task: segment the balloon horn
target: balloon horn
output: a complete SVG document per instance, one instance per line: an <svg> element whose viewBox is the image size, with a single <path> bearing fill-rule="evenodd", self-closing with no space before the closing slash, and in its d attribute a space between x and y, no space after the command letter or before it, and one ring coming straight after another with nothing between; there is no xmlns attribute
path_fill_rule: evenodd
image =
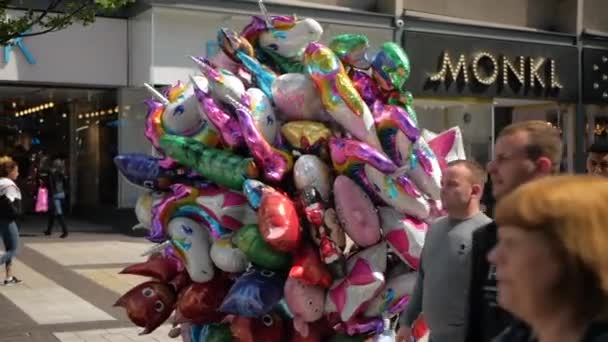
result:
<svg viewBox="0 0 608 342"><path fill-rule="evenodd" d="M268 12L263 2L263 0L259 0L258 3L260 10L264 18L266 25L269 30L273 28Z"/></svg>
<svg viewBox="0 0 608 342"><path fill-rule="evenodd" d="M145 256L152 255L152 254L160 252L167 248L171 246L172 244L171 240L168 240L164 242L153 246L140 255L143 256Z"/></svg>
<svg viewBox="0 0 608 342"><path fill-rule="evenodd" d="M198 66L201 72L209 79L215 80L216 81L221 82L221 74L211 66L204 61L199 58L193 56L189 56L189 58L195 62Z"/></svg>
<svg viewBox="0 0 608 342"><path fill-rule="evenodd" d="M159 101L164 105L166 106L166 105L170 104L170 102L164 95L159 92L153 87L147 83L144 83L144 85L151 94Z"/></svg>

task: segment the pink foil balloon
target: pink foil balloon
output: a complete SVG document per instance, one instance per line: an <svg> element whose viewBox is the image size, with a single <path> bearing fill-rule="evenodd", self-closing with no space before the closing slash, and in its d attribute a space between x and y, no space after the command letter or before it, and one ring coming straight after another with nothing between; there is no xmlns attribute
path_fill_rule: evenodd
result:
<svg viewBox="0 0 608 342"><path fill-rule="evenodd" d="M380 317L394 315L395 313L399 313L404 310L395 310L397 306L401 306L409 300L409 298L413 293L417 278L417 272L411 272L394 276L388 280L383 290L371 301L369 306L363 314L366 317Z"/></svg>
<svg viewBox="0 0 608 342"><path fill-rule="evenodd" d="M231 104L235 109L236 114L238 118L245 141L257 165L261 168L266 179L272 182L280 182L284 177L293 167L293 160L292 156L271 146L264 138L257 128L250 110L235 99L228 97ZM243 102L247 103L248 99Z"/></svg>
<svg viewBox="0 0 608 342"><path fill-rule="evenodd" d="M316 321L322 318L325 304L325 292L323 288L318 286L310 285L300 280L290 277L288 277L284 287L284 293L285 299L290 311L294 317L294 328L303 336L307 336L309 332L307 323Z"/></svg>
<svg viewBox="0 0 608 342"><path fill-rule="evenodd" d="M434 153L422 136L413 146L413 151L411 161L405 166L406 172L408 176L420 190L434 200L439 200L440 196L442 171L438 160Z"/></svg>
<svg viewBox="0 0 608 342"><path fill-rule="evenodd" d="M334 198L336 210L341 223L347 233L356 244L363 247L371 246L378 242L380 238L380 226L378 217L374 205L364 191L353 181L347 177L342 175L337 177L334 183Z"/></svg>
<svg viewBox="0 0 608 342"><path fill-rule="evenodd" d="M211 122L220 133L224 145L230 148L235 148L244 145L244 141L238 121L229 114L224 109L211 95L207 89L199 87L195 83L194 90L201 109L206 115Z"/></svg>
<svg viewBox="0 0 608 342"><path fill-rule="evenodd" d="M244 106L248 107L251 113L257 129L262 135L266 141L273 145L276 140L278 131L280 127L273 109L272 103L270 101L263 91L257 88L250 88L246 90L246 95L241 98Z"/></svg>
<svg viewBox="0 0 608 342"><path fill-rule="evenodd" d="M278 115L285 121L299 121L303 120L318 121L327 121L332 118L326 114L313 82L311 78L306 74L294 73L288 73L280 76L273 82L272 87L273 99L278 111Z"/></svg>
<svg viewBox="0 0 608 342"><path fill-rule="evenodd" d="M384 273L386 270L387 247L385 242L381 242L362 251L352 256L347 262L347 266L348 274L346 278L336 281L328 293L325 309L326 313L334 312L338 312L342 321L347 322L354 317L368 306L370 301L381 291L385 283Z"/></svg>
<svg viewBox="0 0 608 342"><path fill-rule="evenodd" d="M427 224L423 222L399 213L393 209L388 207L380 207L378 209L382 227L383 234L385 239L389 245L403 261L415 270L419 267L420 258L426 234L428 228Z"/></svg>
<svg viewBox="0 0 608 342"><path fill-rule="evenodd" d="M465 151L463 146L462 135L459 127L455 126L438 134L430 139L425 137L425 140L428 141L428 145L435 154L439 162L439 164L442 170L446 167L448 162L455 160L459 160L466 159Z"/></svg>
<svg viewBox="0 0 608 342"><path fill-rule="evenodd" d="M413 146L420 136L420 132L416 123L406 110L401 107L392 105L384 105L381 101L376 101L372 108L377 130L384 150L397 166L403 166L410 162Z"/></svg>

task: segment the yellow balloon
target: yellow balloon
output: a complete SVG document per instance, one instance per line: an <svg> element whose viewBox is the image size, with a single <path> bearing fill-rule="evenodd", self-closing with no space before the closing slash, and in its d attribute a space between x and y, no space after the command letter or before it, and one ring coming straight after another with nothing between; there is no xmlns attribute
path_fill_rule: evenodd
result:
<svg viewBox="0 0 608 342"><path fill-rule="evenodd" d="M322 145L326 145L333 132L322 123L313 121L294 121L284 124L281 128L281 133L290 144L292 146L297 149L301 149L306 150L310 148Z"/></svg>

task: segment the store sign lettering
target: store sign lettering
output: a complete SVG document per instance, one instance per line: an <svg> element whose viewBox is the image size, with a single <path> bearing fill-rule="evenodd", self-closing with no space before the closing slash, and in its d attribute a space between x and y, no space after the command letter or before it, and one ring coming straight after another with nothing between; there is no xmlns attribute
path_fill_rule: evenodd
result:
<svg viewBox="0 0 608 342"><path fill-rule="evenodd" d="M29 51L25 45L23 41L23 37L19 37L12 40L10 44L3 46L4 61L7 65L10 61L10 57L11 53L15 47L18 47L21 52L24 56L28 62L28 63L32 65L36 64L36 60ZM29 30L25 32L26 34Z"/></svg>
<svg viewBox="0 0 608 342"><path fill-rule="evenodd" d="M558 81L556 60L540 57L530 57L518 56L514 60L510 59L506 56L496 56L488 52L484 51L474 54L469 60L464 54L460 54L455 63L452 59L449 52L445 51L442 57L440 69L436 73L429 75L429 80L435 82L446 82L448 76L454 81L461 81L465 83L469 83L471 77L478 83L484 85L494 85L500 78L505 86L509 85L510 81L522 86L527 86L531 88L539 88L552 90L557 89L562 89L563 85Z"/></svg>

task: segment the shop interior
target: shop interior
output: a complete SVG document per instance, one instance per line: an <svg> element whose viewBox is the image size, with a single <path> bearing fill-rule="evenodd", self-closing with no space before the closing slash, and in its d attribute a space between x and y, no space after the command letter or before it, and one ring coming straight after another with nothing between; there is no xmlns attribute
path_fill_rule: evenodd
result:
<svg viewBox="0 0 608 342"><path fill-rule="evenodd" d="M485 165L493 156L493 150L495 137L502 128L513 122L528 120L543 120L561 130L566 148L564 154L562 170L567 171L572 171L574 167L573 161L574 147L574 121L575 105L548 101L501 98L488 99L476 98L451 98L447 99L425 98L416 98L413 104L421 126L436 133L454 126L459 126L462 133L464 146L467 157Z"/></svg>
<svg viewBox="0 0 608 342"><path fill-rule="evenodd" d="M117 106L116 89L88 89L57 87L0 85L0 146L0 154L13 156L19 163L21 173L19 184L24 194L24 208L30 211L33 207L33 195L37 189L37 174L45 159L59 157L65 160L70 184L68 202L71 209L81 207L115 206L117 194L117 174L112 160L117 152L117 128L119 124L119 110Z"/></svg>

